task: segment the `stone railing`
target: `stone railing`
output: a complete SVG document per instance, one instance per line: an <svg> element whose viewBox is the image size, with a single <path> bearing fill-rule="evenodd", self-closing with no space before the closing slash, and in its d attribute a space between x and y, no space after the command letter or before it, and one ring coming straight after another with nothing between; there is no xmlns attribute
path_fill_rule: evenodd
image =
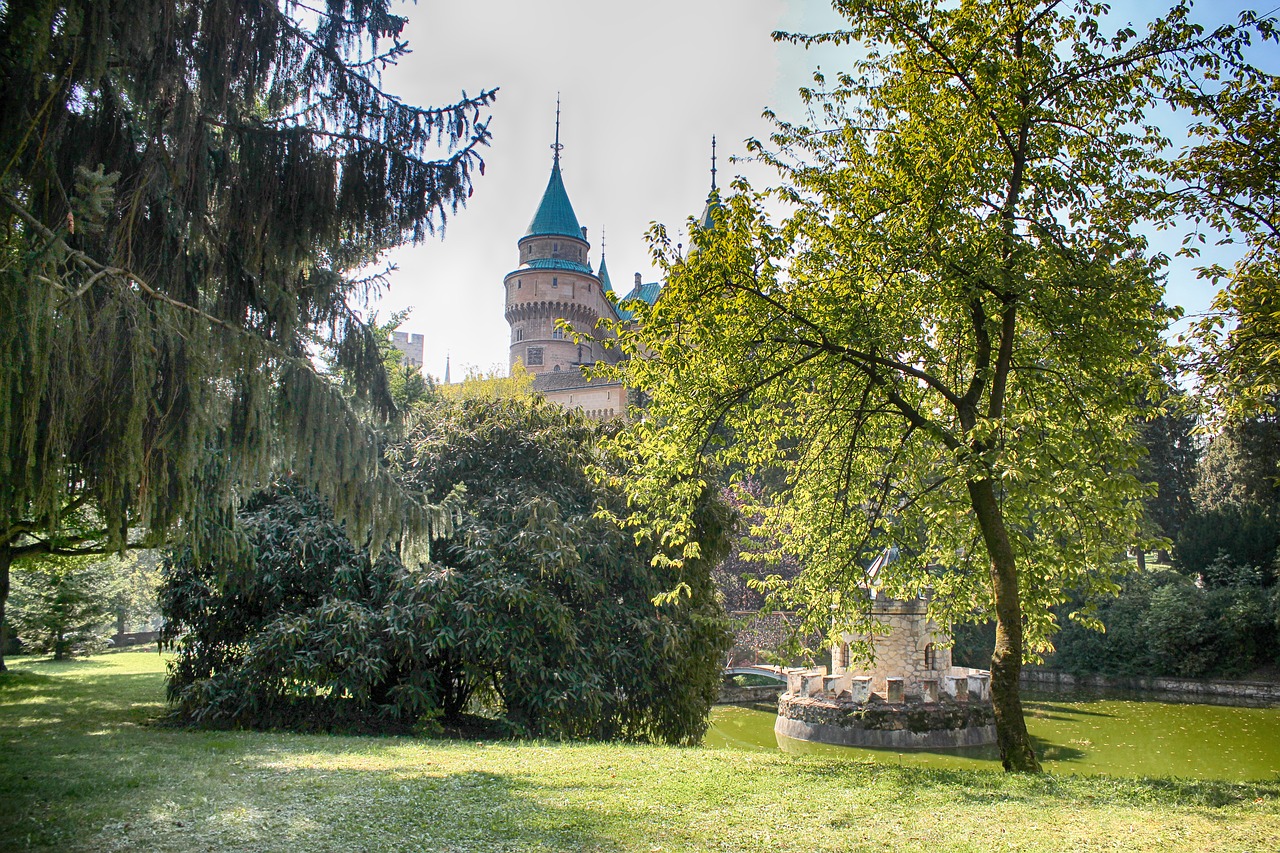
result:
<svg viewBox="0 0 1280 853"><path fill-rule="evenodd" d="M995 740L994 713L989 702L966 701L956 702L946 698L934 703L912 702L889 704L874 693L867 702L861 704L784 694L780 696L775 731L782 736L809 741L840 745L903 749L948 748L989 744Z"/></svg>
<svg viewBox="0 0 1280 853"><path fill-rule="evenodd" d="M722 684L716 704L741 704L773 701L786 688L780 681L777 685L752 686L742 687L728 683Z"/></svg>
<svg viewBox="0 0 1280 853"><path fill-rule="evenodd" d="M985 702L990 700L990 674L986 671L953 666L938 678L907 679L902 677L887 677L885 691L881 694L872 693L872 676L847 673L828 675L824 667L784 669L787 685L786 692L799 697L825 698L856 704L867 702L875 694L889 704L900 704L909 699L927 702L938 702L943 695L956 702L976 701Z"/></svg>

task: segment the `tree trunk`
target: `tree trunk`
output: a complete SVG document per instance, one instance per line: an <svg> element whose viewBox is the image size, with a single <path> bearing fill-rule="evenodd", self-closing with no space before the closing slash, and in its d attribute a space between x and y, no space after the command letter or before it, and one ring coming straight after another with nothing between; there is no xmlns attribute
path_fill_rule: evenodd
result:
<svg viewBox="0 0 1280 853"><path fill-rule="evenodd" d="M12 561L12 550L7 546L0 546L0 673L7 670L4 660L4 654L8 644L8 625L5 617L6 613L6 604L10 589L10 568Z"/></svg>
<svg viewBox="0 0 1280 853"><path fill-rule="evenodd" d="M1015 559L991 479L969 481L968 489L990 559L992 591L996 616L996 635L991 667L991 692L996 721L997 741L1003 767L1007 771L1042 772L1026 728L1020 696L1020 674L1023 651L1021 608Z"/></svg>
<svg viewBox="0 0 1280 853"><path fill-rule="evenodd" d="M1146 564L1146 552L1141 548L1136 548L1136 567L1139 572L1145 572L1147 567Z"/></svg>

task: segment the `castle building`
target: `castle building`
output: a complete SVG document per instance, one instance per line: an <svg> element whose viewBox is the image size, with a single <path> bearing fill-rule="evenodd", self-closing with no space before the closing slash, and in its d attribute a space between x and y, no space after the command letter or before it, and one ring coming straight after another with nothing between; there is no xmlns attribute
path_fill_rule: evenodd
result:
<svg viewBox="0 0 1280 853"><path fill-rule="evenodd" d="M619 297L614 290L602 251L598 272L592 268L586 227L581 226L565 189L560 164L558 117L553 163L549 181L526 233L517 243L519 266L505 276L505 315L511 329L509 361L512 368L519 364L533 376L533 390L566 408L579 410L600 420L628 415L628 390L623 384L585 377L582 369L601 363L614 364L623 356L615 348L605 349L600 342L610 334L598 325L603 321L628 321L632 315L624 306L636 298L652 305L660 295L662 282L643 282L638 272L632 290Z"/></svg>
<svg viewBox="0 0 1280 853"><path fill-rule="evenodd" d="M394 349L398 351L403 364L421 369L424 362L424 336L420 334L411 334L393 330L391 343Z"/></svg>

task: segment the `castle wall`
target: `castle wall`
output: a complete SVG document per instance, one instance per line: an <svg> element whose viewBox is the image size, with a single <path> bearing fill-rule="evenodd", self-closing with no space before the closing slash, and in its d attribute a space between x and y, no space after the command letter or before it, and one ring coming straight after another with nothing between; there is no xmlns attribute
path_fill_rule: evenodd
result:
<svg viewBox="0 0 1280 853"><path fill-rule="evenodd" d="M627 409L627 388L619 383L591 383L560 389L549 389L540 391L546 399L559 405L566 409L581 411L589 417L601 420L625 416Z"/></svg>
<svg viewBox="0 0 1280 853"><path fill-rule="evenodd" d="M424 348L425 340L423 334L413 334L397 331L392 331L391 345L400 353L402 362L407 365L422 368L424 359Z"/></svg>

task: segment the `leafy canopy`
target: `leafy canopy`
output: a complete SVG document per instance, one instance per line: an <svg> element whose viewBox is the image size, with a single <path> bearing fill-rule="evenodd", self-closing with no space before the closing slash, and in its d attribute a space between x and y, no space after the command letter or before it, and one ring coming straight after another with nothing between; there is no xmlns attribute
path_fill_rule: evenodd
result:
<svg viewBox="0 0 1280 853"><path fill-rule="evenodd" d="M935 586L935 616L948 620L994 616L998 626L992 678L1002 756L1009 769L1036 768L1016 696L1020 662L1047 649L1056 625L1051 608L1075 589L1110 592L1115 558L1138 539L1145 486L1135 477L1137 403L1158 381L1162 329L1174 313L1161 304L1163 258L1151 255L1136 228L1159 195L1164 136L1148 117L1159 84L1188 66L1220 68L1236 49L1234 30L1203 34L1177 6L1141 38L1129 27L1108 32L1100 4L940 2L933 0L849 0L833 4L848 22L844 30L815 36L775 34L795 44L861 44L844 73L823 75L801 93L809 112L801 123L778 118L770 143L749 143L759 158L778 169L783 184L765 195L740 182L714 211L714 228L694 228L692 252L680 258L659 227L653 240L669 276L663 296L622 339L633 354L626 379L653 401L637 433L638 496L672 508L666 534L678 539L687 496L668 488L667 479L705 454L744 468L781 465L789 471L788 488L772 509L776 528L807 570L783 593L807 608L811 626L825 630L858 628L869 556L893 544L904 557L874 582L898 596ZM768 213L770 195L790 211L780 224Z"/></svg>

